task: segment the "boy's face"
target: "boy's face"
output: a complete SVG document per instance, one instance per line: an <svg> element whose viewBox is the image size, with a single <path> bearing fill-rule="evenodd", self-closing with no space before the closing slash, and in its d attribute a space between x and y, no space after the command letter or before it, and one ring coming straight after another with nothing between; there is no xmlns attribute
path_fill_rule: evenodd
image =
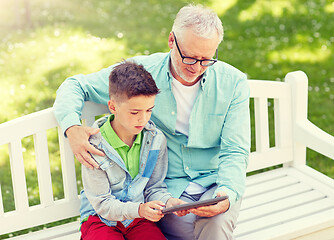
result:
<svg viewBox="0 0 334 240"><path fill-rule="evenodd" d="M108 105L109 109L115 116L112 125L115 131L118 135L123 141L122 137L128 137L133 136L139 134L150 119L153 107L154 107L155 95L149 96L140 95L130 98L124 97L119 101L115 101L112 99L108 101Z"/></svg>

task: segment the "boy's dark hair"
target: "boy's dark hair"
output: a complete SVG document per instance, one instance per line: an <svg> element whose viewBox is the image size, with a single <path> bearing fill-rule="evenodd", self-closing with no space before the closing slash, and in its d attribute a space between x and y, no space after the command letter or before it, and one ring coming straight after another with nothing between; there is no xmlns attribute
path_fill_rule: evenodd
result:
<svg viewBox="0 0 334 240"><path fill-rule="evenodd" d="M144 67L133 62L124 61L112 69L109 78L109 96L114 98L117 100L126 95L128 99L129 98L140 95L149 96L155 95L159 93L159 89L157 88L156 84L151 75Z"/></svg>

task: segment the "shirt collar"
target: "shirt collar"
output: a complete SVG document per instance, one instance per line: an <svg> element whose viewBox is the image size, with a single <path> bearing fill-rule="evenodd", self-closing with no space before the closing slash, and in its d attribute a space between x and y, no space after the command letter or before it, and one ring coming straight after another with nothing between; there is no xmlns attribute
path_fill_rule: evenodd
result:
<svg viewBox="0 0 334 240"><path fill-rule="evenodd" d="M171 82L173 78L173 76L170 70L171 60L171 50L168 55L167 68L166 75L167 73L168 78L167 78L169 82ZM207 73L210 67L208 67L205 72L204 72L200 81L200 85L202 88L203 89L204 87L205 81L206 83Z"/></svg>
<svg viewBox="0 0 334 240"><path fill-rule="evenodd" d="M110 122L114 120L114 116L112 113L108 118L108 120L104 123L102 127L106 134L105 134L107 142L115 149L120 148L127 146L128 148L128 145L123 142L115 132L113 128L111 126ZM140 132L136 137L133 144L141 144L142 134L142 132Z"/></svg>

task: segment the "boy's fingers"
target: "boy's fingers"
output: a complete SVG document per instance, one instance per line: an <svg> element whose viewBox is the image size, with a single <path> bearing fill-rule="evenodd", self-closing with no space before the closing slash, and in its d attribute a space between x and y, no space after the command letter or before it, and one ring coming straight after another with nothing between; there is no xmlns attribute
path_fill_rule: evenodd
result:
<svg viewBox="0 0 334 240"><path fill-rule="evenodd" d="M166 205L162 203L164 202L158 201L152 201L152 203L151 207L157 209L162 210L165 206Z"/></svg>

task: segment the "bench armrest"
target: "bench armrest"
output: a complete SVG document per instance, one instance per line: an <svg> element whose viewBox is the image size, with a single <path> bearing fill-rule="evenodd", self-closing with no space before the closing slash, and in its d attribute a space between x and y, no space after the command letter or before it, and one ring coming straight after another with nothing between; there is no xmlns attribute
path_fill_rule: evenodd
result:
<svg viewBox="0 0 334 240"><path fill-rule="evenodd" d="M304 145L309 148L320 153L329 158L334 159L334 137L324 131L318 127L308 120L304 120L306 121L300 121L296 123L295 130L295 134L296 140Z"/></svg>

